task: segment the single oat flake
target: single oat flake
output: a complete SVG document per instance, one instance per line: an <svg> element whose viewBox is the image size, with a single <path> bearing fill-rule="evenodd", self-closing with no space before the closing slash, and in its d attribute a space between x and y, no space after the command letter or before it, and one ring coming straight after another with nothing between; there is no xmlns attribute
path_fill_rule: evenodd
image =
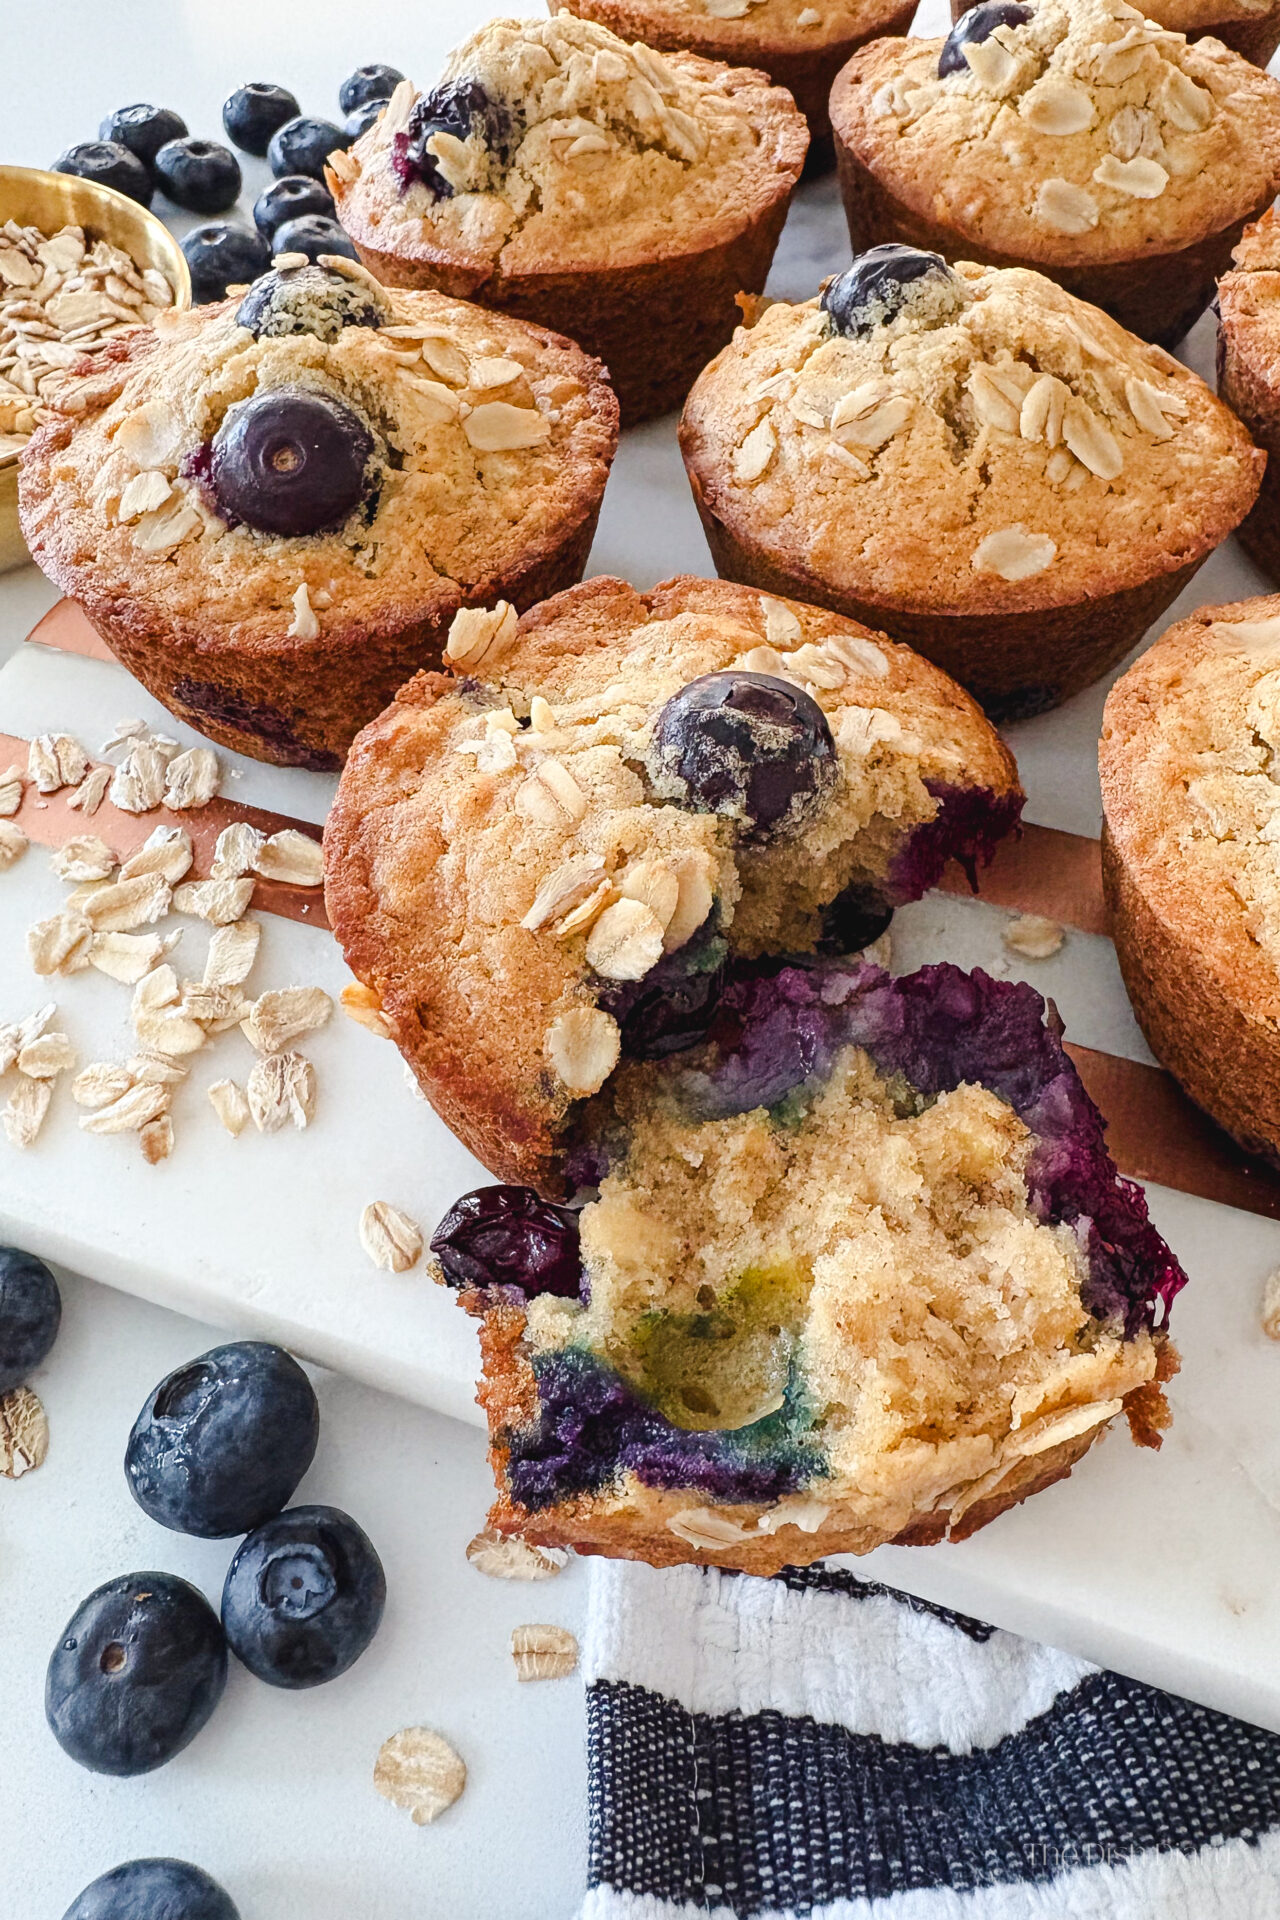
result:
<svg viewBox="0 0 1280 1920"><path fill-rule="evenodd" d="M0 1398L0 1476L16 1480L43 1463L47 1455L49 1434L44 1409L36 1393L29 1386L18 1386Z"/></svg>
<svg viewBox="0 0 1280 1920"><path fill-rule="evenodd" d="M548 1624L528 1624L514 1628L511 1637L511 1650L518 1680L524 1682L567 1677L578 1665L578 1644L574 1635L564 1627Z"/></svg>
<svg viewBox="0 0 1280 1920"><path fill-rule="evenodd" d="M1264 1287L1261 1323L1263 1332L1270 1339L1280 1341L1280 1268L1268 1275Z"/></svg>
<svg viewBox="0 0 1280 1920"><path fill-rule="evenodd" d="M566 1549L539 1546L515 1536L505 1536L490 1528L486 1528L473 1537L466 1550L467 1561L488 1577L507 1580L532 1581L553 1578L561 1572L569 1557Z"/></svg>
<svg viewBox="0 0 1280 1920"><path fill-rule="evenodd" d="M1010 922L1003 931L1004 944L1012 951L1030 960L1044 960L1056 954L1063 945L1064 931L1059 923L1044 916L1033 914L1025 914Z"/></svg>
<svg viewBox="0 0 1280 1920"><path fill-rule="evenodd" d="M458 1799L466 1785L467 1769L460 1756L442 1736L426 1727L408 1727L384 1742L376 1759L373 1778L376 1790L393 1805L409 1812L415 1825L431 1823Z"/></svg>
<svg viewBox="0 0 1280 1920"><path fill-rule="evenodd" d="M366 1205L361 1214L359 1224L359 1236L362 1247L375 1267L385 1271L398 1273L410 1270L416 1263L421 1253L423 1242L422 1230L412 1218L386 1201L376 1201Z"/></svg>

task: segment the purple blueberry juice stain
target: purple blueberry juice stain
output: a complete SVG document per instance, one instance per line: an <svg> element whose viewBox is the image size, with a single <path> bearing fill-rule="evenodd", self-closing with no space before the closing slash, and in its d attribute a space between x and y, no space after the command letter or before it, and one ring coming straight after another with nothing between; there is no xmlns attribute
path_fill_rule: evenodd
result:
<svg viewBox="0 0 1280 1920"><path fill-rule="evenodd" d="M987 789L955 786L944 782L928 781L926 787L939 806L934 818L913 828L893 858L885 884L886 897L895 905L915 900L937 884L950 860L955 859L964 869L974 892L978 891L977 869L989 864L1000 842L1017 827L1024 802L1021 792L999 794Z"/></svg>
<svg viewBox="0 0 1280 1920"><path fill-rule="evenodd" d="M343 764L341 756L309 746L295 731L293 718L274 706L249 701L233 689L184 677L174 683L172 698L197 716L201 716L267 744L278 763L318 772L338 772Z"/></svg>

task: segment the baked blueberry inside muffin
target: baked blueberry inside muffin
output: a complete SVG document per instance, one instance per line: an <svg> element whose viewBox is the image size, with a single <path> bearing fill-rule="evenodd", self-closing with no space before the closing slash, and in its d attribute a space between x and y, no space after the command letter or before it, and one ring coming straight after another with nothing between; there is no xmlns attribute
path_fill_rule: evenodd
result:
<svg viewBox="0 0 1280 1920"><path fill-rule="evenodd" d="M562 12L549 21L494 19L452 53L440 82L420 91L405 82L381 118L347 153L330 156L330 182L341 220L366 264L387 283L439 288L565 331L609 367L627 423L678 404L697 371L733 331L736 294L761 291L808 141L806 127L789 94L750 68L725 66L682 51L665 54Z"/></svg>
<svg viewBox="0 0 1280 1920"><path fill-rule="evenodd" d="M1062 1048L1058 1024L1032 988L938 965L896 980L866 960L834 960L734 968L711 1032L697 1050L661 1065L626 1064L585 1112L580 1167L591 1181L576 1215L517 1188L481 1189L449 1213L432 1241L440 1275L483 1320L484 1384L499 1495L492 1522L536 1540L666 1563L701 1558L762 1572L836 1552L961 1536L1065 1472L1123 1408L1139 1441L1156 1444L1165 1413L1160 1384L1176 1364L1163 1327L1184 1275L1148 1219L1141 1191L1115 1173L1098 1116Z"/></svg>
<svg viewBox="0 0 1280 1920"><path fill-rule="evenodd" d="M627 1058L662 1058L696 1047L714 1023L737 962L860 948L881 934L895 905L923 893L953 856L975 867L1016 823L1023 800L1011 756L970 699L926 662L852 622L727 585L681 577L643 596L621 581L600 577L541 606L518 623L509 610L461 615L448 644L457 677L422 676L356 741L326 828L326 894L331 922L347 958L440 1114L493 1172L553 1192L561 1185L580 1107Z"/></svg>
<svg viewBox="0 0 1280 1920"><path fill-rule="evenodd" d="M418 667L437 664L453 615L465 602L503 596L521 608L581 576L617 436L617 406L601 368L566 339L439 295L387 291L356 264L336 258L276 267L239 298L129 333L62 389L59 415L36 435L22 460L20 512L36 561L84 610L127 667L185 722L252 756L320 769L338 767L353 735Z"/></svg>

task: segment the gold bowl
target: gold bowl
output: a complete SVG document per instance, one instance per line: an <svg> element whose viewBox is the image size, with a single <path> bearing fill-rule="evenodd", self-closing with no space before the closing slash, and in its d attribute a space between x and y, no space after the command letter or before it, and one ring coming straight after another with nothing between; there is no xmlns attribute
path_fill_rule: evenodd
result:
<svg viewBox="0 0 1280 1920"><path fill-rule="evenodd" d="M159 219L121 193L74 176L17 166L0 165L0 226L11 219L21 226L35 226L48 236L70 223L82 227L88 240L105 239L128 253L139 268L153 267L163 274L174 290L174 306L184 309L192 304L189 272L179 244ZM0 458L0 573L24 563L29 556L18 523L18 452Z"/></svg>

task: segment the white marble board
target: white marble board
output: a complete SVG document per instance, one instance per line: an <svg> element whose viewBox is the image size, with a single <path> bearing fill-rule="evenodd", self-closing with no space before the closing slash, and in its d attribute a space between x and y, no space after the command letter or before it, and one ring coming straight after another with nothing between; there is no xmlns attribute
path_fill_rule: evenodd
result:
<svg viewBox="0 0 1280 1920"><path fill-rule="evenodd" d="M199 1061L174 1110L178 1145L169 1163L146 1168L132 1139L85 1139L64 1093L33 1151L0 1151L0 1231L94 1277L232 1329L276 1336L310 1357L442 1412L473 1420L474 1337L462 1314L418 1274L396 1277L374 1272L355 1238L358 1211L371 1197L390 1199L430 1227L454 1195L485 1176L408 1088L395 1052L342 1020L308 1042L320 1085L318 1115L307 1133L228 1139L202 1095L209 1079L248 1067L247 1042L232 1034ZM1176 1426L1161 1455L1140 1454L1115 1434L1070 1479L961 1547L880 1550L860 1570L1280 1729L1280 1352L1260 1334L1261 1281L1280 1260L1280 1225L1156 1188L1152 1212L1192 1276L1174 1317L1184 1368L1172 1389ZM93 750L126 713L171 724L119 667L17 645L52 597L30 569L0 582L0 730L25 735L51 726L79 733ZM622 573L642 587L674 572L710 570L668 419L626 437L609 487L590 570ZM1086 834L1098 831L1096 740L1105 684L1052 715L1010 729L1036 821ZM1150 1058L1131 1018L1107 941L1074 933L1055 960L1019 969L1059 1002L1072 1040L1143 1061ZM1018 972L999 940L1004 916L993 908L936 895L897 917L896 966L942 957ZM22 1014L46 996L27 968L22 941L27 922L53 910L63 890L38 848L4 876L0 922L0 1019ZM830 182L801 191L784 237L770 290L803 297L848 257L838 205ZM334 944L321 931L267 916L257 985L315 982L336 993L346 977ZM66 1027L85 1058L123 1054L128 1045L124 990L94 974L55 984ZM302 818L322 819L331 782L228 758L234 795ZM1261 578L1229 542L1184 594L1180 610L1261 590ZM443 46L487 11L471 3L426 31ZM1202 322L1183 356L1204 373L1212 363L1212 327ZM943 8L927 0L917 26L931 31ZM198 956L205 934L194 922L185 942Z"/></svg>

